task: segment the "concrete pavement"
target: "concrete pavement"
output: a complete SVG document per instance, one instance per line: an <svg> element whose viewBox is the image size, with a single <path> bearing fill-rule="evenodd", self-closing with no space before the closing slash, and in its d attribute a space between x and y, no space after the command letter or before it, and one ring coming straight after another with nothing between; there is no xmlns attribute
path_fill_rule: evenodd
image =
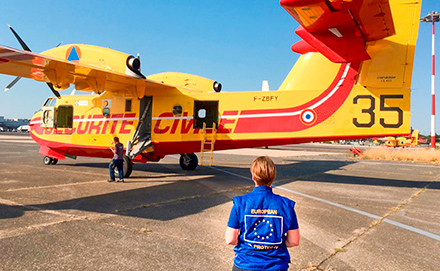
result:
<svg viewBox="0 0 440 271"><path fill-rule="evenodd" d="M181 171L176 157L170 156L158 163L136 164L132 176L123 183L108 183L107 159L80 158L73 160L60 161L57 165L45 166L38 152L38 145L29 142L27 135L5 139L0 132L0 270L231 270L233 258L233 247L224 245L223 236L232 203L231 197L251 191L249 165L256 155L270 154L277 165L278 174L274 191L296 201L301 235L301 246L290 249L292 259L291 270L438 270L440 261L440 186L439 177L440 167L424 164L397 162L356 160L339 151L313 149L310 155L298 156L289 148L256 149L245 154L219 153L215 155L213 167L199 167L193 172Z"/></svg>

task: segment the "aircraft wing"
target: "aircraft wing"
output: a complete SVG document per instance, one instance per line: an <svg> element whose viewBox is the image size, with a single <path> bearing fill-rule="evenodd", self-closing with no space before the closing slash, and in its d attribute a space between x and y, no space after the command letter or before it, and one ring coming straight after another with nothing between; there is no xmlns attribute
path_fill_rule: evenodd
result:
<svg viewBox="0 0 440 271"><path fill-rule="evenodd" d="M75 88L79 90L101 93L104 91L135 91L142 97L145 89L151 89L159 91L174 89L174 87L169 85L156 82L146 79L134 77L125 74L107 70L102 67L89 65L61 59L0 45L0 73L5 74L29 78L39 81L52 83L57 90L68 88L70 84L75 84Z"/></svg>
<svg viewBox="0 0 440 271"><path fill-rule="evenodd" d="M299 35L303 40L293 45L291 50L303 54L309 52L319 52L333 62L339 63L358 62L371 59L366 50L366 42L376 41L395 34L395 30L388 0L281 0L280 3L300 24L295 33Z"/></svg>

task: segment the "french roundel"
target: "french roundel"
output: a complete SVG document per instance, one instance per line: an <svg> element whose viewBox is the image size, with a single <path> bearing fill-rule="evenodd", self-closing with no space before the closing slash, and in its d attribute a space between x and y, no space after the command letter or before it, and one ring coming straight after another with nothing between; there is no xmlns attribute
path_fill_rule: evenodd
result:
<svg viewBox="0 0 440 271"><path fill-rule="evenodd" d="M310 109L306 109L301 112L300 117L301 122L307 125L313 124L316 121L317 117L316 113L314 110Z"/></svg>

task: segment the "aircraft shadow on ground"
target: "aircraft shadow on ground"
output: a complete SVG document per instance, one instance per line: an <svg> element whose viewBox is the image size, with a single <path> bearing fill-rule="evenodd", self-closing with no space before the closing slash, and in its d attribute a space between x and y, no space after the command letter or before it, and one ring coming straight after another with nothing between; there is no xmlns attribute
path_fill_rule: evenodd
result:
<svg viewBox="0 0 440 271"><path fill-rule="evenodd" d="M25 206L8 206L0 205L0 219L18 217L22 215L27 211L32 209L43 210L76 210L100 213L107 213L125 216L166 221L199 213L205 210L231 201L231 197L219 190L203 183L206 182L213 183L217 182L226 188L225 190L237 188L234 193L238 195L248 193L253 184L250 180L249 168L229 167L215 167L215 169L207 167L200 167L194 171L188 172L181 172L179 176L194 175L202 176L190 181L184 180L153 186L125 191L110 193L39 205ZM330 161L318 160L300 161L290 160L287 164L277 165L278 174L276 179L284 184L300 180L305 181L327 183L340 183L364 185L421 188L429 184L429 189L440 189L440 183L421 182L337 175L325 172L337 170L347 165L354 163L356 161ZM164 176L178 169L178 165L174 166L157 164L148 168L149 172L155 168L155 172L161 172ZM226 173L223 171L232 172L245 178L241 178Z"/></svg>
<svg viewBox="0 0 440 271"><path fill-rule="evenodd" d="M63 163L63 166L74 167L78 167L95 168L108 168L109 166L109 161L108 163L104 162L93 162L91 163Z"/></svg>
<svg viewBox="0 0 440 271"><path fill-rule="evenodd" d="M146 164L138 163L134 163L133 166L133 173L136 174L136 171L146 171L154 173L170 173L170 170L174 171L174 168L170 167L169 165L156 163L152 162L150 162ZM70 167L100 168L109 168L109 163L111 162L96 162L92 163L63 163L63 166ZM175 173L181 175L182 171L178 165L175 168ZM131 175L130 178L141 178L141 176L135 176ZM150 176L147 177L150 178Z"/></svg>
<svg viewBox="0 0 440 271"><path fill-rule="evenodd" d="M25 212L31 210L23 206L12 206L8 205L0 204L0 219L6 219L19 217L23 216Z"/></svg>

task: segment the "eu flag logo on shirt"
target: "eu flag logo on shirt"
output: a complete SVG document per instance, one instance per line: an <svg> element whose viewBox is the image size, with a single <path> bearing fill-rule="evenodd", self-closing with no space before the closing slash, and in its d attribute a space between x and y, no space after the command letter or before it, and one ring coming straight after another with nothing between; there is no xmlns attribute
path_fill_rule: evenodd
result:
<svg viewBox="0 0 440 271"><path fill-rule="evenodd" d="M282 243L283 226L283 216L273 216L251 215L245 215L245 229L244 240L248 242L260 244L271 245L276 245Z"/></svg>

